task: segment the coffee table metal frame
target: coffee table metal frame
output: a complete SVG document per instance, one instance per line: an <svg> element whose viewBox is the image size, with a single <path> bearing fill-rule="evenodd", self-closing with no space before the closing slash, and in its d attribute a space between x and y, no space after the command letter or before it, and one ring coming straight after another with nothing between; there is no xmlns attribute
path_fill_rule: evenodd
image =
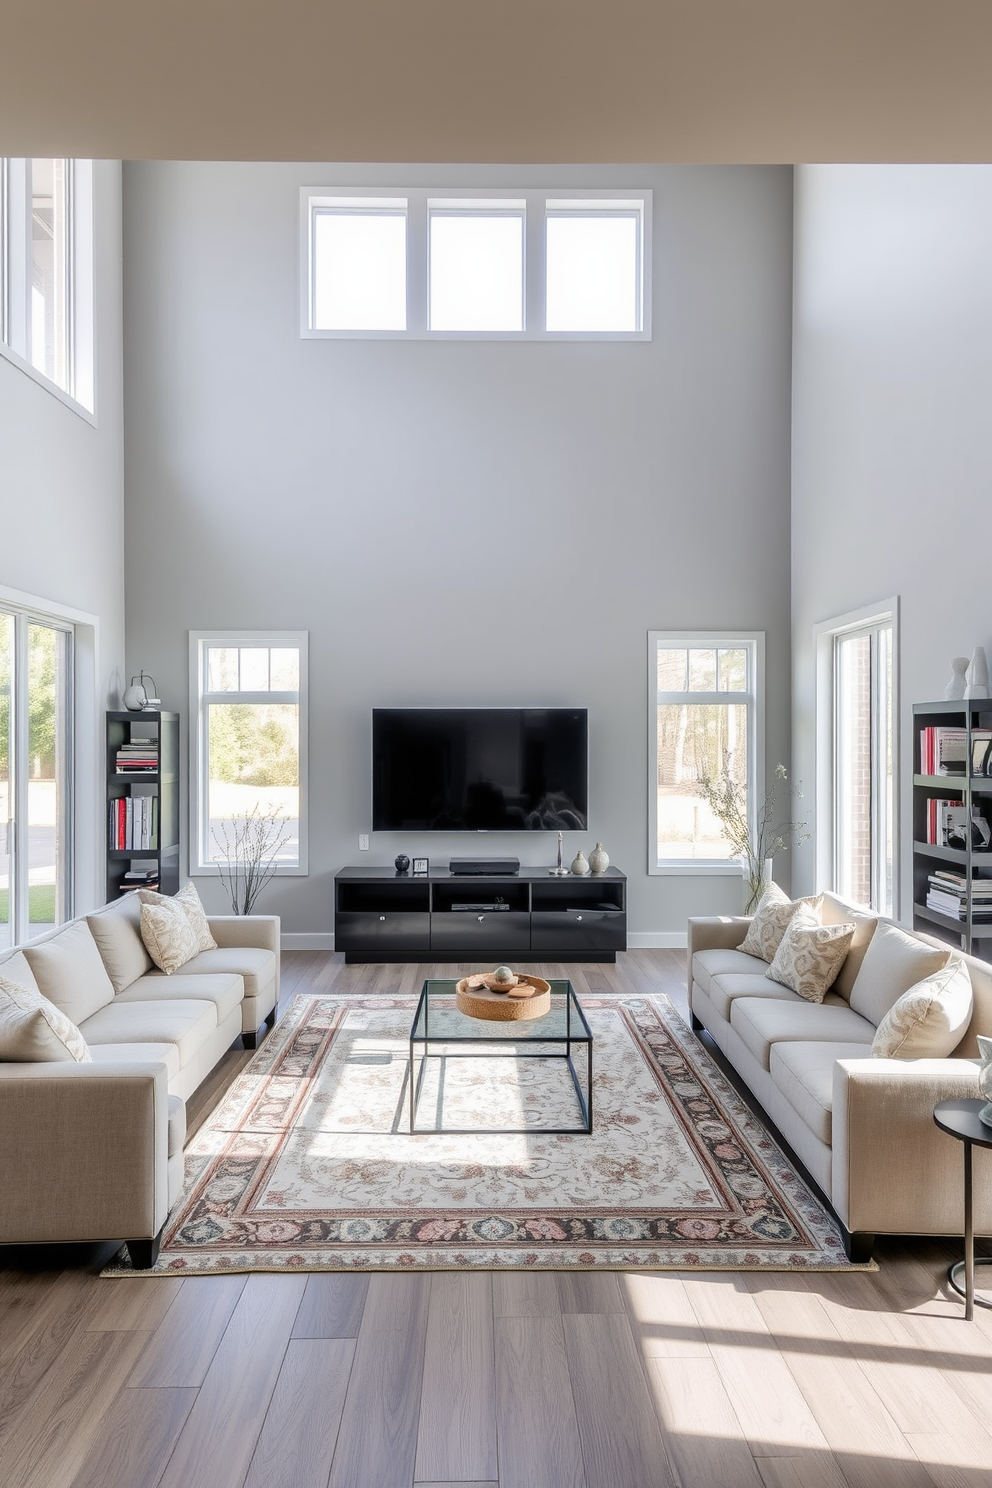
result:
<svg viewBox="0 0 992 1488"><path fill-rule="evenodd" d="M592 1072L593 1035L570 981L551 980L552 1008L548 1014L533 1020L493 1021L471 1018L454 1007L456 980L426 979L410 1032L409 1094L411 1134L527 1134L574 1135L591 1133L593 1121ZM526 1126L503 1128L416 1127L416 1116L428 1059L502 1058L507 1059L544 1058L566 1061L581 1113L581 1123L572 1127ZM582 1089L572 1050L580 1056L584 1046L585 1056L586 1092ZM455 1029L442 1027L442 1014L456 1013ZM498 1044L512 1040L514 1049L498 1053ZM419 1069L414 1079L417 1046L421 1049ZM561 1047L561 1053L547 1053L548 1045ZM483 1051L469 1046L482 1044L490 1046ZM447 999L443 1007L437 1007L437 999Z"/></svg>
<svg viewBox="0 0 992 1488"><path fill-rule="evenodd" d="M964 1259L951 1265L948 1271L948 1284L965 1302L965 1319L973 1320L975 1305L992 1309L992 1300L975 1295L975 1266L992 1264L992 1257L975 1257L974 1250L972 1154L974 1146L992 1149L992 1128L980 1122L978 1113L986 1104L982 1099L950 1099L938 1103L933 1112L935 1123L940 1129L963 1143L964 1157ZM960 1275L964 1271L965 1285L960 1285Z"/></svg>

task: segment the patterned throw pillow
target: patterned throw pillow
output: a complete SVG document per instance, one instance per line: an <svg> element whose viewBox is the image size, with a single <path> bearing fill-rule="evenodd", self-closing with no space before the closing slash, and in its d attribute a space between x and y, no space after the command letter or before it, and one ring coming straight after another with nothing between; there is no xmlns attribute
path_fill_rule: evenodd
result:
<svg viewBox="0 0 992 1488"><path fill-rule="evenodd" d="M58 1008L40 993L0 978L0 1062L37 1062L60 1061L90 1062L92 1057L82 1034L73 1022Z"/></svg>
<svg viewBox="0 0 992 1488"><path fill-rule="evenodd" d="M812 908L818 905L819 898L811 898L792 901L777 884L771 881L759 902L745 938L739 949L743 952L769 962L773 960L789 922L800 904Z"/></svg>
<svg viewBox="0 0 992 1488"><path fill-rule="evenodd" d="M809 1002L821 1003L843 964L855 933L855 924L821 925L815 912L801 904L790 920L767 974L769 978L788 987Z"/></svg>
<svg viewBox="0 0 992 1488"><path fill-rule="evenodd" d="M871 1056L896 1059L945 1058L951 1054L964 1036L972 1015L974 994L967 965L958 956L952 956L944 967L918 983L901 996L879 1024L871 1048Z"/></svg>
<svg viewBox="0 0 992 1488"><path fill-rule="evenodd" d="M195 956L199 949L196 933L183 905L163 895L165 902L153 904L141 903L141 935L145 945L156 966L167 975L173 974Z"/></svg>
<svg viewBox="0 0 992 1488"><path fill-rule="evenodd" d="M172 966L172 971L199 952L216 948L216 942L211 934L199 896L192 882L188 882L175 896L168 896L149 890L140 890L139 895L142 907L142 937L150 954L162 970L166 970L156 958L155 953L145 935L145 921L144 908L149 907L172 910L178 907L188 920L193 936L193 950L184 957L184 961ZM161 921L165 926L169 921Z"/></svg>

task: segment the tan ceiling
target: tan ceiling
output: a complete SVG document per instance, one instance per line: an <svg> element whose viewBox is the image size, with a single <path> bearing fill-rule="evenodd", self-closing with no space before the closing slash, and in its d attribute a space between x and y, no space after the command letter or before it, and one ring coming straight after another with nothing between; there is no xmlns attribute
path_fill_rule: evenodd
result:
<svg viewBox="0 0 992 1488"><path fill-rule="evenodd" d="M0 154L147 158L525 162L992 160L992 0L400 0L0 0Z"/></svg>

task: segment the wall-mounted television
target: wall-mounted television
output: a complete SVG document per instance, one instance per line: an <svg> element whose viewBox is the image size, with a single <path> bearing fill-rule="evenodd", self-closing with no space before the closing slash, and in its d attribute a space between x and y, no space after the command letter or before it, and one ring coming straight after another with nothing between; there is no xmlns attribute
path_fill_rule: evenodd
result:
<svg viewBox="0 0 992 1488"><path fill-rule="evenodd" d="M580 708L374 708L372 712L372 826L374 831L498 832L586 830L588 821L588 710Z"/></svg>

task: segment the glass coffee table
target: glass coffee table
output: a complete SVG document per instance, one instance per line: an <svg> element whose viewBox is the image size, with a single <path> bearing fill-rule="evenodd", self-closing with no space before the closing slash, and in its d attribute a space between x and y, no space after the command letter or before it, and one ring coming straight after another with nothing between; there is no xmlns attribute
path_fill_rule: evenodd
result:
<svg viewBox="0 0 992 1488"><path fill-rule="evenodd" d="M501 1022L467 1016L456 1007L455 980L425 980L410 1035L409 1098L411 1133L556 1134L589 1134L592 1130L592 1064L593 1034L569 980L551 980L551 1009L539 1019ZM517 1060L527 1085L529 1102L541 1101L542 1081L535 1081L525 1062L533 1060L548 1061L547 1101L561 1112L563 1093L559 1076L565 1071L570 1078L569 1101L578 1114L578 1123L540 1125L526 1120L523 1124L450 1126L443 1123L443 1094L448 1062L466 1060ZM430 1062L438 1060L434 1125L417 1125L418 1111Z"/></svg>

